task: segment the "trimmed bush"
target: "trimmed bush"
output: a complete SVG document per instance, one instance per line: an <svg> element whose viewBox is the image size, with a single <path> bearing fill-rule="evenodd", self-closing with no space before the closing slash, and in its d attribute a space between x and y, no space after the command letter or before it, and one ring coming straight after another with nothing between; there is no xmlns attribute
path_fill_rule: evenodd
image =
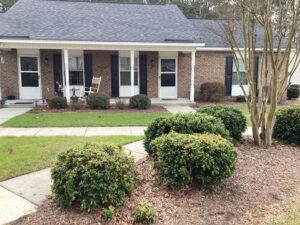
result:
<svg viewBox="0 0 300 225"><path fill-rule="evenodd" d="M151 155L155 156L154 148L153 150L150 145L151 141L160 136L168 133L172 131L179 133L190 133L188 134L197 133L208 133L219 134L225 138L229 138L229 133L226 129L223 123L220 119L214 117L206 114L196 113L178 113L178 114L165 117L161 117L157 118L150 124L145 132L144 146L147 152Z"/></svg>
<svg viewBox="0 0 300 225"><path fill-rule="evenodd" d="M201 113L205 113L217 117L215 118L220 118L223 122L231 137L237 140L241 140L242 136L242 134L246 129L247 127L246 118L241 111L232 107L223 105L208 105L200 107L197 111L197 112Z"/></svg>
<svg viewBox="0 0 300 225"><path fill-rule="evenodd" d="M159 137L150 143L157 155L154 168L157 170L161 177L162 183L168 186L175 187L181 187L195 182L200 185L205 186L209 186L220 183L224 181L231 176L235 169L237 154L236 150L234 148L232 143L218 135L206 134L197 135L185 134L180 134L171 132L172 133Z"/></svg>
<svg viewBox="0 0 300 225"><path fill-rule="evenodd" d="M200 94L202 99L206 101L220 101L224 99L226 90L225 85L219 82L206 82L208 83L203 83L200 87Z"/></svg>
<svg viewBox="0 0 300 225"><path fill-rule="evenodd" d="M151 103L151 100L145 95L141 94L133 96L132 96L129 101L129 106L132 108L142 109L146 109L150 107Z"/></svg>
<svg viewBox="0 0 300 225"><path fill-rule="evenodd" d="M299 86L293 85L291 85L287 90L287 97L289 100L294 99L300 98L299 97L300 93L300 89Z"/></svg>
<svg viewBox="0 0 300 225"><path fill-rule="evenodd" d="M122 110L126 108L126 104L125 101L121 100L123 99L119 99L115 101L116 105L117 108Z"/></svg>
<svg viewBox="0 0 300 225"><path fill-rule="evenodd" d="M138 207L135 213L134 214L134 221L138 223L148 224L153 223L154 223L155 217L155 213L150 203L146 200L143 200L139 202Z"/></svg>
<svg viewBox="0 0 300 225"><path fill-rule="evenodd" d="M238 95L240 96L236 96L236 102L246 102L245 96L243 95Z"/></svg>
<svg viewBox="0 0 300 225"><path fill-rule="evenodd" d="M60 109L67 108L68 106L66 98L61 96L56 96L58 97L54 97L49 100L48 101L49 108L54 109Z"/></svg>
<svg viewBox="0 0 300 225"><path fill-rule="evenodd" d="M111 206L107 207L109 208L104 208L102 211L102 217L105 222L109 221L110 220L115 216L116 212L116 211L115 207Z"/></svg>
<svg viewBox="0 0 300 225"><path fill-rule="evenodd" d="M98 207L118 206L123 203L124 198L132 193L136 179L136 173L134 167L134 161L133 157L127 155L125 151L121 147L110 145L102 145L87 143L82 145L78 145L58 155L57 160L52 171L52 180L53 178L52 192L58 203L64 206L68 206L76 202L80 203L81 209L89 211Z"/></svg>
<svg viewBox="0 0 300 225"><path fill-rule="evenodd" d="M274 127L273 136L277 139L281 140L285 142L293 144L300 145L300 106L288 106L290 107L283 108L277 111L276 115L276 119Z"/></svg>
<svg viewBox="0 0 300 225"><path fill-rule="evenodd" d="M87 104L90 108L95 109L106 109L110 107L110 101L109 97L105 94L101 93L91 93L87 98Z"/></svg>

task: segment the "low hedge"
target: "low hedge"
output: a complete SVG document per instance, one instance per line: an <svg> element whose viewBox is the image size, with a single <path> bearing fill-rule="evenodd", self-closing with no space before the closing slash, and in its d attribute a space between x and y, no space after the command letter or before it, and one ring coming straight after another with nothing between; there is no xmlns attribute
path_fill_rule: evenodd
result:
<svg viewBox="0 0 300 225"><path fill-rule="evenodd" d="M287 90L287 97L289 100L294 99L295 99L299 98L300 94L300 87L297 85L291 85Z"/></svg>
<svg viewBox="0 0 300 225"><path fill-rule="evenodd" d="M274 127L273 135L275 139L281 140L285 142L293 144L300 145L300 106L290 106L278 110L276 114L276 119Z"/></svg>
<svg viewBox="0 0 300 225"><path fill-rule="evenodd" d="M180 134L172 132L166 135L162 135L150 143L154 150L155 148L156 156L154 168L157 170L161 177L162 183L168 186L175 187L181 187L195 182L200 185L205 186L210 186L222 182L231 176L235 168L237 153L232 143L218 135L206 134L196 135L184 134Z"/></svg>
<svg viewBox="0 0 300 225"><path fill-rule="evenodd" d="M220 118L223 122L225 126L225 127L229 132L231 137L237 140L241 140L243 132L245 131L247 127L246 118L241 111L235 108L229 106L221 105L208 105L200 107L197 111L197 112L201 113L205 113L217 117L215 118Z"/></svg>
<svg viewBox="0 0 300 225"><path fill-rule="evenodd" d="M209 115L200 113L178 113L178 114L165 117L160 117L155 119L148 127L145 132L144 145L147 152L151 155L155 156L155 150L151 148L150 143L156 138L164 134L174 131L180 133L190 133L188 134L197 133L207 133L218 134L225 138L229 138L229 133L226 129L222 121L219 119Z"/></svg>
<svg viewBox="0 0 300 225"><path fill-rule="evenodd" d="M48 102L49 108L54 109L60 109L67 108L68 106L66 98L61 96L56 96L58 97L54 97L48 100Z"/></svg>
<svg viewBox="0 0 300 225"><path fill-rule="evenodd" d="M110 107L110 99L106 94L102 93L93 93L89 95L86 100L89 107L93 109L106 109Z"/></svg>
<svg viewBox="0 0 300 225"><path fill-rule="evenodd" d="M141 109L145 109L149 108L151 104L151 100L145 95L141 94L133 96L129 99L129 107L134 108Z"/></svg>
<svg viewBox="0 0 300 225"><path fill-rule="evenodd" d="M225 95L226 89L224 84L219 82L205 82L207 83L203 83L200 87L200 94L201 98L205 101L220 101L224 99Z"/></svg>
<svg viewBox="0 0 300 225"><path fill-rule="evenodd" d="M102 145L87 143L83 145L79 145L59 154L56 162L52 170L52 180L53 178L52 192L56 200L63 206L68 206L74 203L80 203L81 208L88 211L98 207L102 207L117 206L123 203L124 198L132 193L136 179L136 173L134 167L134 161L133 157L128 156L124 150L120 147L109 145Z"/></svg>

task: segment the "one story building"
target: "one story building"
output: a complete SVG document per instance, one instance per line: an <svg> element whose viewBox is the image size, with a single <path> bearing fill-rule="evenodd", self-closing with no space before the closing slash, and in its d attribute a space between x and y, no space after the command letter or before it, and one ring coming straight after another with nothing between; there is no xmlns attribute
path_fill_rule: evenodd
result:
<svg viewBox="0 0 300 225"><path fill-rule="evenodd" d="M101 77L100 91L112 97L122 97L126 98L138 94L145 94L151 98L170 99L186 98L193 102L201 97L199 92L201 83L216 81L226 84L226 95L231 96L243 95L238 83L229 47L224 43L221 37L211 32L211 28L216 28L220 25L217 20L188 19L182 13L176 5L160 5L100 3L82 1L42 0L19 0L11 9L0 15L0 98L14 98L23 100L48 99L56 95L60 85L68 101L73 94L80 96L84 94L85 88L91 86L92 76ZM295 76L295 83L300 83L300 69Z"/></svg>

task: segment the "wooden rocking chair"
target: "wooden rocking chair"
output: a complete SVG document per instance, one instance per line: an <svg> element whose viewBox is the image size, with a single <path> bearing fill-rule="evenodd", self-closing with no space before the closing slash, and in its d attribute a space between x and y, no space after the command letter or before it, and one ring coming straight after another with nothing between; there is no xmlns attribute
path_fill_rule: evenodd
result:
<svg viewBox="0 0 300 225"><path fill-rule="evenodd" d="M86 95L84 96L89 95L93 93L97 93L99 92L101 80L101 76L99 77L95 77L93 76L91 85L90 87L86 87L85 90L84 95Z"/></svg>

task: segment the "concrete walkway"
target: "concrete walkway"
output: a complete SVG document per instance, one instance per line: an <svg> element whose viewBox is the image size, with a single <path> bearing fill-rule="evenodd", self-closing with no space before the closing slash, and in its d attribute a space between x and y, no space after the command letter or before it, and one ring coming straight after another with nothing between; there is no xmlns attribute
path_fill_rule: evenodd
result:
<svg viewBox="0 0 300 225"><path fill-rule="evenodd" d="M32 109L30 108L4 108L0 109L0 124L1 124L14 117L25 113L29 111L30 110Z"/></svg>
<svg viewBox="0 0 300 225"><path fill-rule="evenodd" d="M0 128L0 136L100 136L121 135L136 136L140 136L144 135L144 130L145 132L146 127L60 127L56 127L34 128Z"/></svg>
<svg viewBox="0 0 300 225"><path fill-rule="evenodd" d="M1 182L0 183L0 224L5 224L13 221L23 216L36 211L37 207L51 194L51 173L49 168L43 170L31 173ZM126 152L134 156L136 162L142 159L147 156L147 152L144 150L143 141L139 141L124 146Z"/></svg>
<svg viewBox="0 0 300 225"><path fill-rule="evenodd" d="M164 107L164 108L173 114L180 113L184 113L193 112L197 111L195 109L189 106L175 105L166 105L162 107Z"/></svg>

